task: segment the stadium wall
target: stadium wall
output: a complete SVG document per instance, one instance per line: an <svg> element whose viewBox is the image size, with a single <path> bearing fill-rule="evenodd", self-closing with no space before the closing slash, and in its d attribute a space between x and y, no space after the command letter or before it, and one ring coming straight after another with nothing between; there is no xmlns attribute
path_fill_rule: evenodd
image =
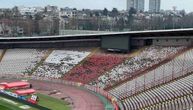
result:
<svg viewBox="0 0 193 110"><path fill-rule="evenodd" d="M174 39L176 38L170 39L172 38L168 39L167 38L165 39L154 39L153 41L153 45L164 46L188 46L192 44L192 39L188 38L184 38L176 39L178 38Z"/></svg>
<svg viewBox="0 0 193 110"><path fill-rule="evenodd" d="M143 39L131 39L131 47L134 48L139 48L145 46L145 40Z"/></svg>
<svg viewBox="0 0 193 110"><path fill-rule="evenodd" d="M122 51L126 51L126 52L130 51L130 37L128 36L122 36L118 35L120 36L102 36L101 39L101 48L106 49L116 49Z"/></svg>
<svg viewBox="0 0 193 110"><path fill-rule="evenodd" d="M95 40L91 41L86 40L84 41L66 41L56 42L52 41L46 42L25 42L19 43L21 42L15 43L8 43L4 44L0 43L0 48L4 48L2 49L7 48L5 49L10 48L8 49L13 48L59 48L74 47L98 47L100 46L100 42L99 40Z"/></svg>

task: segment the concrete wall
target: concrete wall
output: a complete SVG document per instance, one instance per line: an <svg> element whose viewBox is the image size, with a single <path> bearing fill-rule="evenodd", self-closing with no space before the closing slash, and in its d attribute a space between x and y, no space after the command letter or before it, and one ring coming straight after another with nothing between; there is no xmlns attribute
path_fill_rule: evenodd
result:
<svg viewBox="0 0 193 110"><path fill-rule="evenodd" d="M0 44L0 48L2 49L15 48L61 48L76 47L99 47L100 45L100 41L84 41L86 42L82 41L82 42L80 41L78 42L58 42L42 43L26 43L10 44Z"/></svg>
<svg viewBox="0 0 193 110"><path fill-rule="evenodd" d="M143 39L131 39L131 47L136 48L145 46L145 40Z"/></svg>
<svg viewBox="0 0 193 110"><path fill-rule="evenodd" d="M101 44L101 48L106 49L115 49L129 51L130 49L130 37L128 36L105 36L103 37L102 35Z"/></svg>
<svg viewBox="0 0 193 110"><path fill-rule="evenodd" d="M192 39L190 39L186 38L188 39L184 38L185 39L182 38L180 39L153 39L153 45L162 46L187 46L192 44Z"/></svg>

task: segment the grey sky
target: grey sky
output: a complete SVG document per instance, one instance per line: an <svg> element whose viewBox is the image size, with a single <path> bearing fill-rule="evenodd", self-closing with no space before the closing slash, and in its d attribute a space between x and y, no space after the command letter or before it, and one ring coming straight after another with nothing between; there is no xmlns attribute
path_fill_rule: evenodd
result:
<svg viewBox="0 0 193 110"><path fill-rule="evenodd" d="M52 5L56 5L60 7L67 7L75 8L73 7L80 9L84 8L95 9L102 9L105 7L106 7L111 10L114 7L118 8L119 10L126 9L126 0L0 0L0 8L3 8L12 7L16 5L19 6L23 5L26 6L44 6L49 4ZM193 11L193 5L192 7L193 1L193 0L162 0L161 3L161 9L172 9L173 6L177 6L177 9L184 9L189 12L192 11ZM147 9L148 0L146 0L146 11Z"/></svg>

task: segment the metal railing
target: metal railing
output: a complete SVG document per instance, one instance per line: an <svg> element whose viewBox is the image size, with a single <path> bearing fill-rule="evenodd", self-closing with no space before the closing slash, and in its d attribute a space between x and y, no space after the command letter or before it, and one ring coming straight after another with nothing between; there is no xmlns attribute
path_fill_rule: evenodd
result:
<svg viewBox="0 0 193 110"><path fill-rule="evenodd" d="M193 66L189 66L191 67L187 67L187 68L175 73L174 71L171 75L160 78L162 79L155 80L149 83L144 84L140 86L138 86L135 82L135 88L129 91L127 91L127 92L123 97L122 95L121 100L125 99L130 96L131 96L140 92L142 92L157 86L163 84L167 83L174 80L178 78L186 75L191 72L193 72Z"/></svg>

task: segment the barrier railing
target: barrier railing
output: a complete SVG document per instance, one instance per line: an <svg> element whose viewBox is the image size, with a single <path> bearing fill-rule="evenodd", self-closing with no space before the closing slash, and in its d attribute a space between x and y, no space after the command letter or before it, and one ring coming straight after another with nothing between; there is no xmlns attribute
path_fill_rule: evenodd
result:
<svg viewBox="0 0 193 110"><path fill-rule="evenodd" d="M180 55L184 52L187 51L193 47L186 47L188 48L184 48L181 50L176 54L171 54L169 55L165 58L159 61L159 63L155 63L150 66L142 68L142 69L135 71L131 73L129 73L129 75L123 79L122 79L118 81L117 82L116 84L112 84L111 86L111 84L107 85L108 86L103 89L109 91L109 90L114 88L128 81L129 80L131 80L135 78L140 76L141 75L145 73L147 73L152 70L159 66L168 62L172 59L174 59L174 57L176 57Z"/></svg>
<svg viewBox="0 0 193 110"><path fill-rule="evenodd" d="M193 71L193 66L189 66L191 67L187 67L187 68L175 73L173 72L171 75L163 77L161 79L153 81L149 83L144 84L141 86L139 86L135 84L135 88L131 90L126 92L127 93L123 93L124 95L119 97L121 98L120 100L126 99L128 97L138 93L154 87L168 82L175 80L175 79L188 74L189 73Z"/></svg>

